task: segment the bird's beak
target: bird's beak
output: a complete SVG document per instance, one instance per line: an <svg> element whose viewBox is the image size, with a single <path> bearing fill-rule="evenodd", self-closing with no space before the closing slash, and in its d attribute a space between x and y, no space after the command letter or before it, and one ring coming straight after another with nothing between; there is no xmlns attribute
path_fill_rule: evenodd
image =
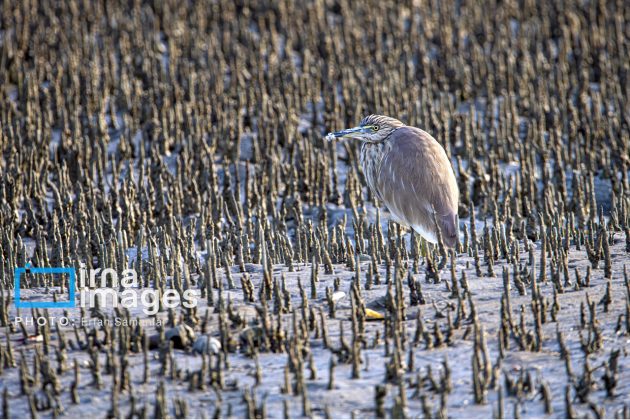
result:
<svg viewBox="0 0 630 420"><path fill-rule="evenodd" d="M359 126L360 127L356 127L332 133L331 133L334 137L339 138L356 138L358 134L361 134L366 132L367 127Z"/></svg>

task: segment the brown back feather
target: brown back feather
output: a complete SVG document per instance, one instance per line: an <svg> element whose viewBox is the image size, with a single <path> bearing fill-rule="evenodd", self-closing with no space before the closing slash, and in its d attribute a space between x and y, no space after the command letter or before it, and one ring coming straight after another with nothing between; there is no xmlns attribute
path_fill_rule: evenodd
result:
<svg viewBox="0 0 630 420"><path fill-rule="evenodd" d="M421 226L425 231L436 232L431 211L435 210L445 244L452 247L457 240L458 230L457 212L459 191L451 164L442 146L429 134L417 128L405 126L394 131L387 141L378 174L377 184L378 194L396 217L410 226Z"/></svg>

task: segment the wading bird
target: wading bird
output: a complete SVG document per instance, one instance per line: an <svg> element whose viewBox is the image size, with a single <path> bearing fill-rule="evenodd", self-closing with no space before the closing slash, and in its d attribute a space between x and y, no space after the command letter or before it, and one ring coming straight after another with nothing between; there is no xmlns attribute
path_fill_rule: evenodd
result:
<svg viewBox="0 0 630 420"><path fill-rule="evenodd" d="M453 249L458 239L458 199L459 193L453 169L444 149L430 134L418 128L407 126L397 119L379 115L370 115L362 120L359 126L329 134L326 138L352 138L362 141L360 157L361 163L368 185L373 193L389 210L395 221L410 227L428 241L435 244L438 240L436 224L438 225L445 245Z"/></svg>

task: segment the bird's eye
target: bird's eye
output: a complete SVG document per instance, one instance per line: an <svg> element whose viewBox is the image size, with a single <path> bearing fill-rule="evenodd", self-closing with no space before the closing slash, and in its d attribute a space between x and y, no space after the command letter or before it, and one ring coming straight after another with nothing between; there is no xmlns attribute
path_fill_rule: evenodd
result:
<svg viewBox="0 0 630 420"><path fill-rule="evenodd" d="M374 130L372 131L378 131L380 127L377 125L373 125L372 129Z"/></svg>

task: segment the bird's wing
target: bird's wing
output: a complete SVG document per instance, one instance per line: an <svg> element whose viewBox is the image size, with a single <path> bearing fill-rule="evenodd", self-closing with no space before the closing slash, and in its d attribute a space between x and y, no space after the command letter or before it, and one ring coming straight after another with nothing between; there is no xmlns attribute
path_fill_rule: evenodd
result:
<svg viewBox="0 0 630 420"><path fill-rule="evenodd" d="M378 172L377 185L378 191L389 210L408 225L426 232L435 232L432 211L435 211L445 244L452 246L457 241L458 229L457 209L459 193L453 169L444 149L436 140L427 133L417 128L404 126L393 132L389 140Z"/></svg>

